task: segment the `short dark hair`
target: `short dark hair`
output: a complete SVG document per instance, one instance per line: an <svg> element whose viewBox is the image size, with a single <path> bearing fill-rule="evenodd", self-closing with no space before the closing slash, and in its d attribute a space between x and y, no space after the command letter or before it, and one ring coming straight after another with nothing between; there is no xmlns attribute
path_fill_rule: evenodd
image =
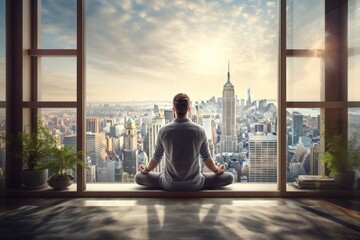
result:
<svg viewBox="0 0 360 240"><path fill-rule="evenodd" d="M173 99L173 105L177 114L180 116L184 116L187 112L190 105L190 99L186 94L182 93L179 93L175 95Z"/></svg>

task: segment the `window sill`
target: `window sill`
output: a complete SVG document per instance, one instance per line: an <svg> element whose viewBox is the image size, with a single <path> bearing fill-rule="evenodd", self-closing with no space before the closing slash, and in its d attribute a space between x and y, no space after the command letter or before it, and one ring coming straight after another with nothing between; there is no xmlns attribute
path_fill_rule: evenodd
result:
<svg viewBox="0 0 360 240"><path fill-rule="evenodd" d="M280 192L277 188L277 183L235 183L229 186L214 190L205 190L193 192L172 192L161 190L156 190L143 187L133 183L88 183L85 191L81 192L77 192L77 185L73 184L66 190L56 191L49 187L41 190L12 189L6 190L6 196L10 197L89 197L156 197L164 198L171 197L194 197L199 198L214 197L218 198L229 197L233 198L242 197L316 197L360 197L360 191L344 190L307 190L298 189L292 186L287 185L286 192Z"/></svg>

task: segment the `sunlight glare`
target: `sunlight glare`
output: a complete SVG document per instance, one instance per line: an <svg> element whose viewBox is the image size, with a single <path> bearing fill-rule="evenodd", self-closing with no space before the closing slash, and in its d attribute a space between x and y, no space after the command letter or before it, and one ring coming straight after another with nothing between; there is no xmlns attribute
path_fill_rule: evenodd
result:
<svg viewBox="0 0 360 240"><path fill-rule="evenodd" d="M229 54L224 41L218 40L211 40L207 42L200 42L196 44L192 47L192 51L187 54L189 54L189 58L193 64L192 65L196 71L203 72L214 73L220 71L224 71L224 64L227 64Z"/></svg>

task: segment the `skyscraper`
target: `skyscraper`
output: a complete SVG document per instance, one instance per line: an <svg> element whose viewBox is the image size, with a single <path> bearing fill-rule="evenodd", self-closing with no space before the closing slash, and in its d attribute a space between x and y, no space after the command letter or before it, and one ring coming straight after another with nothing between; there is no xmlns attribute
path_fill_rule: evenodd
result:
<svg viewBox="0 0 360 240"><path fill-rule="evenodd" d="M152 159L155 149L158 133L160 128L165 125L165 119L159 116L154 118L148 133L149 139L149 159ZM165 162L163 158L160 163L154 170L154 172L163 172L165 164Z"/></svg>
<svg viewBox="0 0 360 240"><path fill-rule="evenodd" d="M105 167L106 150L106 146L105 141L106 141L104 133L86 133L86 156L90 158L93 165L96 165L96 167ZM76 149L77 135L70 135L64 137L64 145L71 146L75 147L74 148L74 152Z"/></svg>
<svg viewBox="0 0 360 240"><path fill-rule="evenodd" d="M213 121L210 115L203 115L202 120L202 125L204 128L205 129L208 140L208 144L211 156L213 159L215 156L215 151L214 142L212 138L212 131L213 133L212 125L212 121Z"/></svg>
<svg viewBox="0 0 360 240"><path fill-rule="evenodd" d="M259 133L249 133L249 151L250 171L249 182L277 182L277 136L272 134L263 133L257 132Z"/></svg>
<svg viewBox="0 0 360 240"><path fill-rule="evenodd" d="M96 168L96 175L95 179L99 182L102 180L106 182L107 180L107 173L105 157L106 159L106 154L105 133L86 133L86 156L89 157L89 161L88 165L94 165ZM73 146L75 152L77 139L77 135L70 135L64 137L64 145ZM94 179L92 176L90 179Z"/></svg>
<svg viewBox="0 0 360 240"><path fill-rule="evenodd" d="M303 135L303 116L301 113L294 111L292 117L292 145L296 145L298 143L299 139L299 137Z"/></svg>
<svg viewBox="0 0 360 240"><path fill-rule="evenodd" d="M249 109L252 105L251 94L251 90L249 87L247 91L248 95L247 102L246 101L246 105Z"/></svg>
<svg viewBox="0 0 360 240"><path fill-rule="evenodd" d="M99 122L98 118L87 118L86 121L86 132L97 133L99 133Z"/></svg>
<svg viewBox="0 0 360 240"><path fill-rule="evenodd" d="M130 117L129 117L125 124L124 145L124 153L123 157L124 165L124 171L130 174L135 174L137 170L137 133L135 121Z"/></svg>
<svg viewBox="0 0 360 240"><path fill-rule="evenodd" d="M228 66L227 81L223 87L222 104L222 126L221 130L220 151L223 152L235 152L238 150L237 145L236 127L235 100L235 93L233 84L230 81L230 77L229 64Z"/></svg>

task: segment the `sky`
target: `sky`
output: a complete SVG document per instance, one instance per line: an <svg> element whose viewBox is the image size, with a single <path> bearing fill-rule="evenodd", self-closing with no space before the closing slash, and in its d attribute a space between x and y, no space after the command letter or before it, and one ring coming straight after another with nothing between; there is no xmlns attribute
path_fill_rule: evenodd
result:
<svg viewBox="0 0 360 240"><path fill-rule="evenodd" d="M185 92L193 99L208 99L214 96L219 98L222 94L222 89L227 79L228 60L230 64L231 81L234 85L236 94L241 98L246 98L247 88L252 87L254 98L276 98L277 66L277 8L276 1L154 1L86 0L86 89L88 101L157 101L171 100L177 92ZM74 48L76 43L74 23L75 13L65 9L75 5L75 1L43 1L42 6L42 48ZM43 76L56 75L52 69L55 66L59 81L66 70L60 70L58 66L71 67L67 59L60 58L52 64L48 64ZM47 85L48 92L60 91L60 88L54 88L50 81L43 80ZM69 83L68 79L62 78L61 85L65 88ZM43 97L49 99L60 94L53 93ZM66 100L74 98L73 94L69 96L63 96ZM65 21L58 21L59 16ZM264 84L267 88L263 89Z"/></svg>
<svg viewBox="0 0 360 240"><path fill-rule="evenodd" d="M230 63L231 80L239 99L247 99L247 90L250 86L253 99L277 99L278 65L278 11L277 0L190 0L86 0L86 98L88 102L97 101L105 102L126 101L169 101L177 92L185 92L194 100L207 100L213 96L221 98L223 86L227 80L228 62ZM297 48L320 49L324 47L325 32L317 29L324 29L324 8L322 0L288 0L288 48ZM76 48L76 0L59 1L41 0L41 48ZM46 101L76 101L76 58L63 58L41 58L40 99ZM320 92L323 67L320 60L315 58L307 59L288 59L288 85L287 90L288 100L320 100ZM355 1L351 0L354 9L351 23L353 27L359 29L359 4ZM4 86L2 76L4 72L4 44L0 44L0 87ZM350 63L349 75L353 79L360 75L356 67L359 61L354 59ZM4 28L3 14L4 0L0 0L0 33ZM4 43L4 34L0 34L0 43ZM353 34L356 42L360 37Z"/></svg>

